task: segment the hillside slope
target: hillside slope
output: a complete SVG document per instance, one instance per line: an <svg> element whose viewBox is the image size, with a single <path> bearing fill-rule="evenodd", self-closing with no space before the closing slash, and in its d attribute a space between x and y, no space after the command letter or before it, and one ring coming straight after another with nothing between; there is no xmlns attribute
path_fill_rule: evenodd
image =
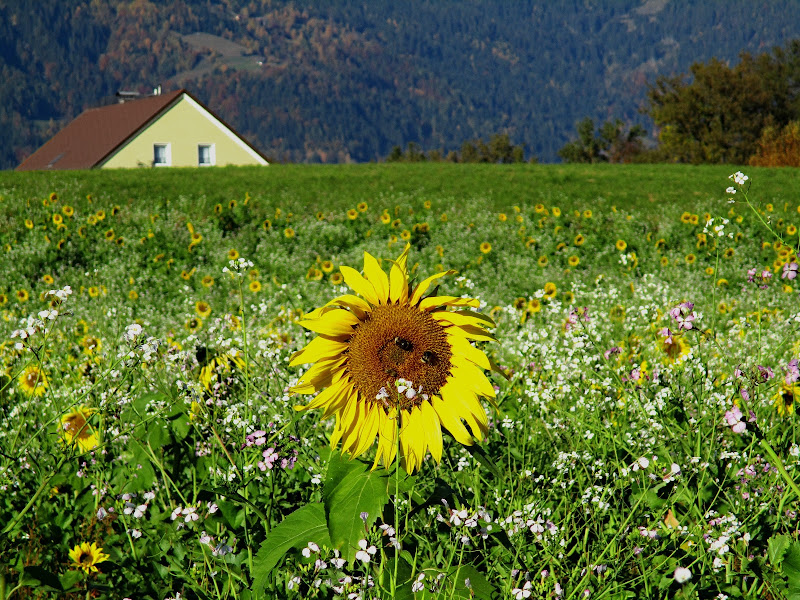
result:
<svg viewBox="0 0 800 600"><path fill-rule="evenodd" d="M159 85L166 91L184 85L273 158L288 161L325 162L369 161L384 158L394 146L413 141L426 148L457 149L464 140L504 131L542 161L556 160L556 152L573 134L575 122L586 115L601 120L613 117L649 125L641 113L647 86L657 75L685 73L692 62L716 57L735 62L740 51L762 52L800 36L800 4L789 0L741 3L667 0L588 2L578 1L416 0L400 3L381 0L358 4L341 0L321 4L307 0L226 0L212 4L201 0L131 1L43 0L33 15L24 0L9 0L0 5L0 127L7 142L0 149L0 168L12 168L69 120L88 107L108 102L119 89L149 90Z"/></svg>

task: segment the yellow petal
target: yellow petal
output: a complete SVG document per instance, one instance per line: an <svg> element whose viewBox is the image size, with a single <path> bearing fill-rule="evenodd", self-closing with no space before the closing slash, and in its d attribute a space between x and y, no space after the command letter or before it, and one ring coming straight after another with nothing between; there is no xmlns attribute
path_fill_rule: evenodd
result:
<svg viewBox="0 0 800 600"><path fill-rule="evenodd" d="M445 329L447 333L452 336L459 336L468 339L472 339L478 341L498 341L493 336L480 327L469 325L464 325L462 326L451 326Z"/></svg>
<svg viewBox="0 0 800 600"><path fill-rule="evenodd" d="M496 394L491 383L480 369L468 361L455 361L451 370L452 377L448 380L448 384L459 386L466 389L473 390L479 394L487 397L494 398Z"/></svg>
<svg viewBox="0 0 800 600"><path fill-rule="evenodd" d="M415 290L410 300L410 304L415 305L421 300L423 296L430 286L432 282L442 277L456 273L452 270L449 271L438 273L427 278L420 283Z"/></svg>
<svg viewBox="0 0 800 600"><path fill-rule="evenodd" d="M359 442L356 446L353 455L357 458L373 445L379 424L378 412L383 413L383 409L372 404L365 407L365 415L363 420L359 425L360 430L359 438Z"/></svg>
<svg viewBox="0 0 800 600"><path fill-rule="evenodd" d="M438 463L441 461L443 446L440 422L439 419L431 405L427 402L423 402L420 406L421 412L421 416L428 448L434 460Z"/></svg>
<svg viewBox="0 0 800 600"><path fill-rule="evenodd" d="M356 270L346 266L341 266L340 269L346 284L358 294L364 298L370 303L376 307L379 303L379 297L376 293L374 286Z"/></svg>
<svg viewBox="0 0 800 600"><path fill-rule="evenodd" d="M390 270L390 301L394 303L406 304L408 301L408 283L407 262L410 246L408 243L404 250L398 258L393 264Z"/></svg>
<svg viewBox="0 0 800 600"><path fill-rule="evenodd" d="M378 437L378 448L373 469L377 466L380 456L384 465L388 468L392 463L396 455L398 439L397 413L393 408L388 415L382 410L378 410L379 424L377 433Z"/></svg>
<svg viewBox="0 0 800 600"><path fill-rule="evenodd" d="M369 253L364 252L364 273L367 279L373 286L381 304L387 303L389 296L389 280L386 274L382 269L378 260Z"/></svg>
<svg viewBox="0 0 800 600"><path fill-rule="evenodd" d="M364 403L360 402L355 402L355 413L353 417L349 422L343 417L343 424L344 434L342 440L342 451L350 453L353 459L357 456L353 450L358 444L361 438L361 434L363 433L362 424L364 422L366 407Z"/></svg>
<svg viewBox="0 0 800 600"><path fill-rule="evenodd" d="M364 318L365 314L371 310L369 303L355 295L347 294L333 299L325 305L303 316L307 319L319 318L326 313L339 307L343 307L352 311L360 321Z"/></svg>
<svg viewBox="0 0 800 600"><path fill-rule="evenodd" d="M419 414L419 408L415 407L410 411L401 411L400 447L408 474L411 474L420 466L423 458L419 455L424 451L420 446L419 435L420 431Z"/></svg>
<svg viewBox="0 0 800 600"><path fill-rule="evenodd" d="M470 311L436 311L429 314L440 323L449 323L453 325L460 326L486 327L494 325L491 320L487 323L488 317L484 318L480 313L474 313Z"/></svg>
<svg viewBox="0 0 800 600"><path fill-rule="evenodd" d="M347 348L347 344L336 339L330 338L323 335L319 335L303 348L292 356L289 366L293 366L315 362L321 359L326 358L337 357Z"/></svg>
<svg viewBox="0 0 800 600"><path fill-rule="evenodd" d="M472 362L481 368L491 370L491 364L488 358L484 352L478 348L470 344L466 338L453 335L449 335L447 340L451 347L455 356L460 356Z"/></svg>
<svg viewBox="0 0 800 600"><path fill-rule="evenodd" d="M290 389L290 393L303 394L309 394L319 390L331 384L333 375L338 371L345 371L339 368L347 358L342 356L327 360L321 360L315 363L300 379L297 384Z"/></svg>
<svg viewBox="0 0 800 600"><path fill-rule="evenodd" d="M321 334L333 337L341 336L345 336L349 337L353 332L353 328L360 322L356 315L345 309L336 309L327 312L319 318L313 319L304 319L298 322L300 325L309 330Z"/></svg>
<svg viewBox="0 0 800 600"><path fill-rule="evenodd" d="M447 384L440 389L441 397L445 403L446 407L465 420L475 438L479 441L483 440L483 436L488 430L488 420L485 412L471 390L458 387L452 384L452 379Z"/></svg>
<svg viewBox="0 0 800 600"><path fill-rule="evenodd" d="M329 386L312 399L309 404L302 406L296 406L295 409L299 411L302 410L312 410L327 405L332 401L336 400L337 396L342 393L344 389L348 384L347 380L342 379Z"/></svg>
<svg viewBox="0 0 800 600"><path fill-rule="evenodd" d="M335 413L337 416L349 400L350 396L357 395L357 393L353 388L351 382L347 381L340 394L331 399L320 418L320 420L325 420Z"/></svg>
<svg viewBox="0 0 800 600"><path fill-rule="evenodd" d="M480 301L477 299L456 297L452 296L429 296L429 297L422 299L419 305L420 310L430 310L437 307L444 306L460 307L464 306L476 308L480 308Z"/></svg>
<svg viewBox="0 0 800 600"><path fill-rule="evenodd" d="M431 396L431 405L438 416L441 424L447 429L456 440L463 445L472 445L473 441L469 433L462 423L459 414L453 411L449 405L439 396Z"/></svg>

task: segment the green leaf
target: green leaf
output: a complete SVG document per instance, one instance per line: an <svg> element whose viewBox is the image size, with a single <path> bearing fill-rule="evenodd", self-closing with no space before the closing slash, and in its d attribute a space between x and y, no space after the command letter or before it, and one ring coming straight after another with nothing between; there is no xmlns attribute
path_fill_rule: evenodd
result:
<svg viewBox="0 0 800 600"><path fill-rule="evenodd" d="M306 505L290 514L278 525L271 530L259 550L255 558L253 567L254 591L261 592L265 589L268 575L290 549L303 547L312 541L321 546L331 546L330 538L323 505L315 503Z"/></svg>
<svg viewBox="0 0 800 600"><path fill-rule="evenodd" d="M782 569L787 578L788 589L788 593L790 600L800 600L800 542L792 542L789 546L783 558L782 565Z"/></svg>
<svg viewBox="0 0 800 600"><path fill-rule="evenodd" d="M463 447L475 458L496 477L500 479L504 476L488 455L483 447L479 444L471 444L473 445Z"/></svg>
<svg viewBox="0 0 800 600"><path fill-rule="evenodd" d="M495 596L497 592L482 573L481 573L471 564L461 565L457 572L453 573L454 581L453 598L491 598ZM468 579L469 587L465 584Z"/></svg>
<svg viewBox="0 0 800 600"><path fill-rule="evenodd" d="M784 555L790 544L790 538L786 535L775 535L768 539L768 555L769 563L776 568L779 568Z"/></svg>
<svg viewBox="0 0 800 600"><path fill-rule="evenodd" d="M323 499L332 545L341 550L343 557L350 561L354 560L359 540L365 538L365 529L381 514L388 499L386 476L369 470L366 464L359 461L345 459L335 453L330 460L326 479L323 489ZM361 516L362 512L368 514L366 525Z"/></svg>
<svg viewBox="0 0 800 600"><path fill-rule="evenodd" d="M74 570L69 570L59 576L60 585L61 585L64 591L70 591L82 579L83 575L80 571Z"/></svg>
<svg viewBox="0 0 800 600"><path fill-rule="evenodd" d="M55 591L60 592L64 590L58 577L53 573L39 566L26 566L23 571L20 578L20 585L37 588L46 591Z"/></svg>

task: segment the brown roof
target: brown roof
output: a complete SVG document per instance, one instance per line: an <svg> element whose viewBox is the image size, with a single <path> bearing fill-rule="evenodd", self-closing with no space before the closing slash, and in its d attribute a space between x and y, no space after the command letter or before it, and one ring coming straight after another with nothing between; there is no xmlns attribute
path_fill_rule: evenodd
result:
<svg viewBox="0 0 800 600"><path fill-rule="evenodd" d="M82 113L18 166L16 170L79 169L89 169L97 165L161 113L187 90L181 89L168 93L87 110Z"/></svg>

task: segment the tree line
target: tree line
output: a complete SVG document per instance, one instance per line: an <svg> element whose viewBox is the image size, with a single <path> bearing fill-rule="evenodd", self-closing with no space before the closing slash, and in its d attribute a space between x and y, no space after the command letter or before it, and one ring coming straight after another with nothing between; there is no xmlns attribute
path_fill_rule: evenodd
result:
<svg viewBox="0 0 800 600"><path fill-rule="evenodd" d="M566 162L653 162L749 164L759 166L800 166L800 40L793 40L786 45L758 55L742 52L737 63L732 66L718 59L692 63L688 74L658 77L647 89L647 107L642 112L651 118L655 126L655 146L647 147L644 142L646 131L639 124L628 128L620 119L605 122L597 129L589 117L577 123L577 138L563 146L557 154Z"/></svg>

